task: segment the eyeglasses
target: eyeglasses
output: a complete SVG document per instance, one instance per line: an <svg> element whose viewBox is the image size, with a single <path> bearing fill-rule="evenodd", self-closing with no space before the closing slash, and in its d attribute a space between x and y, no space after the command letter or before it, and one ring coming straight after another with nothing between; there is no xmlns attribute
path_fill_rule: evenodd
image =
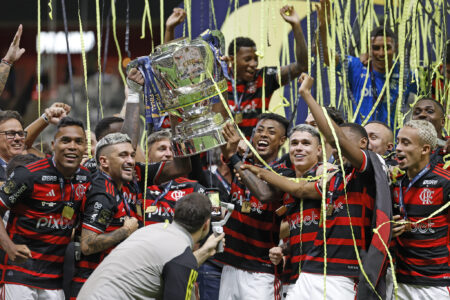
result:
<svg viewBox="0 0 450 300"><path fill-rule="evenodd" d="M14 139L16 135L20 138L26 138L27 136L27 131L0 131L0 134L5 134L7 139Z"/></svg>

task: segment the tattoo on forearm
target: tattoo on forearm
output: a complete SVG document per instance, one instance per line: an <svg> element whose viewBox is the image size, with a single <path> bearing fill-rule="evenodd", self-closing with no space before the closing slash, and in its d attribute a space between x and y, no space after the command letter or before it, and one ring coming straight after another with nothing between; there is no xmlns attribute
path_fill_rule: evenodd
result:
<svg viewBox="0 0 450 300"><path fill-rule="evenodd" d="M6 85L6 84L10 70L10 67L2 63L0 63L0 94L2 93Z"/></svg>
<svg viewBox="0 0 450 300"><path fill-rule="evenodd" d="M122 241L128 236L127 232L123 227L109 233L98 234L89 230L83 229L81 243L87 246L87 249L84 249L86 253L91 254L100 252L118 244Z"/></svg>

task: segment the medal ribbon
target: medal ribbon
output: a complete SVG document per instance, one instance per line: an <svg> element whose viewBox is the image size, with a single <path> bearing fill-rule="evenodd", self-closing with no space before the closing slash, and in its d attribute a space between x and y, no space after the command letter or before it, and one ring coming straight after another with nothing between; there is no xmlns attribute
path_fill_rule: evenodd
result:
<svg viewBox="0 0 450 300"><path fill-rule="evenodd" d="M152 206L153 206L157 207L156 206L159 200L160 200L165 196L166 196L168 192L169 192L171 187L173 183L173 180L171 180L165 187L163 192L156 198L152 204Z"/></svg>
<svg viewBox="0 0 450 300"><path fill-rule="evenodd" d="M407 219L407 215L406 208L404 201L404 196L402 186L403 180L406 176L400 181L399 188L399 198L400 212L404 215L404 219ZM410 182L407 187L405 193L407 193L412 186L422 177L428 172L430 168L430 164L428 164L425 168L420 171Z"/></svg>

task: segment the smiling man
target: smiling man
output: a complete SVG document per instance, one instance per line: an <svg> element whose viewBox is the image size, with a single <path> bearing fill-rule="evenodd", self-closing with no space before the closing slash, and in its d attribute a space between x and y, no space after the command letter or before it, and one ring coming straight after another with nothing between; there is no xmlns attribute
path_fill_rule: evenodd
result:
<svg viewBox="0 0 450 300"><path fill-rule="evenodd" d="M430 163L430 154L436 143L436 133L432 125L424 120L414 120L407 123L399 132L397 138L397 156L399 165L406 173L398 177L394 184L394 207L397 213L394 220L406 220L409 224L396 226L398 230L396 241L396 276L398 284L398 299L448 299L450 295L449 289L450 283L450 267L448 209L422 222L412 223L428 217L449 202L450 182L450 172Z"/></svg>
<svg viewBox="0 0 450 300"><path fill-rule="evenodd" d="M89 171L79 166L86 147L86 139L83 124L79 121L66 117L59 122L57 132L52 143L54 154L53 158L43 159L24 166L17 167L7 181L0 189L0 209L2 216L6 210L11 209L6 230L0 221L0 254L2 265L2 280L4 284L1 294L2 299L64 299L64 294L62 290L62 282L64 254L71 237L82 203L85 199L85 192L89 186L91 180Z"/></svg>
<svg viewBox="0 0 450 300"><path fill-rule="evenodd" d="M72 283L71 298L75 299L83 284L106 255L118 244L125 239L138 228L138 209L136 200L139 192L129 183L133 180L133 175L135 164L135 152L128 136L121 133L113 133L107 135L98 142L96 149L96 160L100 171L94 175L91 189L87 192L87 199L84 209L81 237L81 249L82 255L80 260L77 264L77 270Z"/></svg>
<svg viewBox="0 0 450 300"><path fill-rule="evenodd" d="M261 180L250 171L241 169L242 164L254 164L262 166L262 162L256 159L247 159L243 162L236 152L239 137L232 125L228 123L225 127L223 133L228 143L223 149L224 159L229 160L230 169L234 168L239 175L240 181L237 176L233 178L230 195L230 202L234 204L235 208L224 229L227 239L224 252L215 257L221 262L226 264L223 269L220 286L219 299L278 299L280 284L274 274L281 272L281 266L274 266L271 262L269 256L269 250L278 245L281 218L274 213L281 206L283 193L276 188ZM294 177L293 171L277 160L278 152L286 139L286 133L289 122L282 116L270 113L260 115L253 139L253 145L260 157L270 164L273 170L285 176Z"/></svg>
<svg viewBox="0 0 450 300"><path fill-rule="evenodd" d="M294 79L307 69L307 49L305 39L301 28L300 19L292 6L284 6L280 11L282 18L291 25L296 45L296 62L280 68L279 73L276 67L264 67L258 70L258 55L255 42L249 38L243 37L238 37L231 42L228 49L228 60L232 70L231 75L236 76L235 81L236 86L234 88L231 81L228 81L228 103L234 115L235 120L246 137L250 138L253 129L256 125L258 121L257 116L262 113L264 109L268 109L270 100L274 91L280 87L280 82L282 86ZM262 99L265 93L265 100Z"/></svg>

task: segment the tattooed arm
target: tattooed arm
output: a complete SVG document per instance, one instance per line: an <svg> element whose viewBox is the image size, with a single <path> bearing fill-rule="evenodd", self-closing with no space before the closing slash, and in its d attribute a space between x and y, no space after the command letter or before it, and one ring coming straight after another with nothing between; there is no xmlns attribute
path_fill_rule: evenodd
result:
<svg viewBox="0 0 450 300"><path fill-rule="evenodd" d="M81 240L81 250L84 255L89 255L101 252L106 250L118 244L125 239L135 231L138 227L138 223L137 219L133 217L131 218L125 217L124 223L122 227L114 231L108 233L98 234L90 230L86 229L82 229Z"/></svg>
<svg viewBox="0 0 450 300"><path fill-rule="evenodd" d="M25 51L25 49L19 47L20 40L22 33L22 25L19 25L18 29L12 42L9 48L7 53L0 64L0 96L3 91L7 81L11 66L14 63L20 58Z"/></svg>

